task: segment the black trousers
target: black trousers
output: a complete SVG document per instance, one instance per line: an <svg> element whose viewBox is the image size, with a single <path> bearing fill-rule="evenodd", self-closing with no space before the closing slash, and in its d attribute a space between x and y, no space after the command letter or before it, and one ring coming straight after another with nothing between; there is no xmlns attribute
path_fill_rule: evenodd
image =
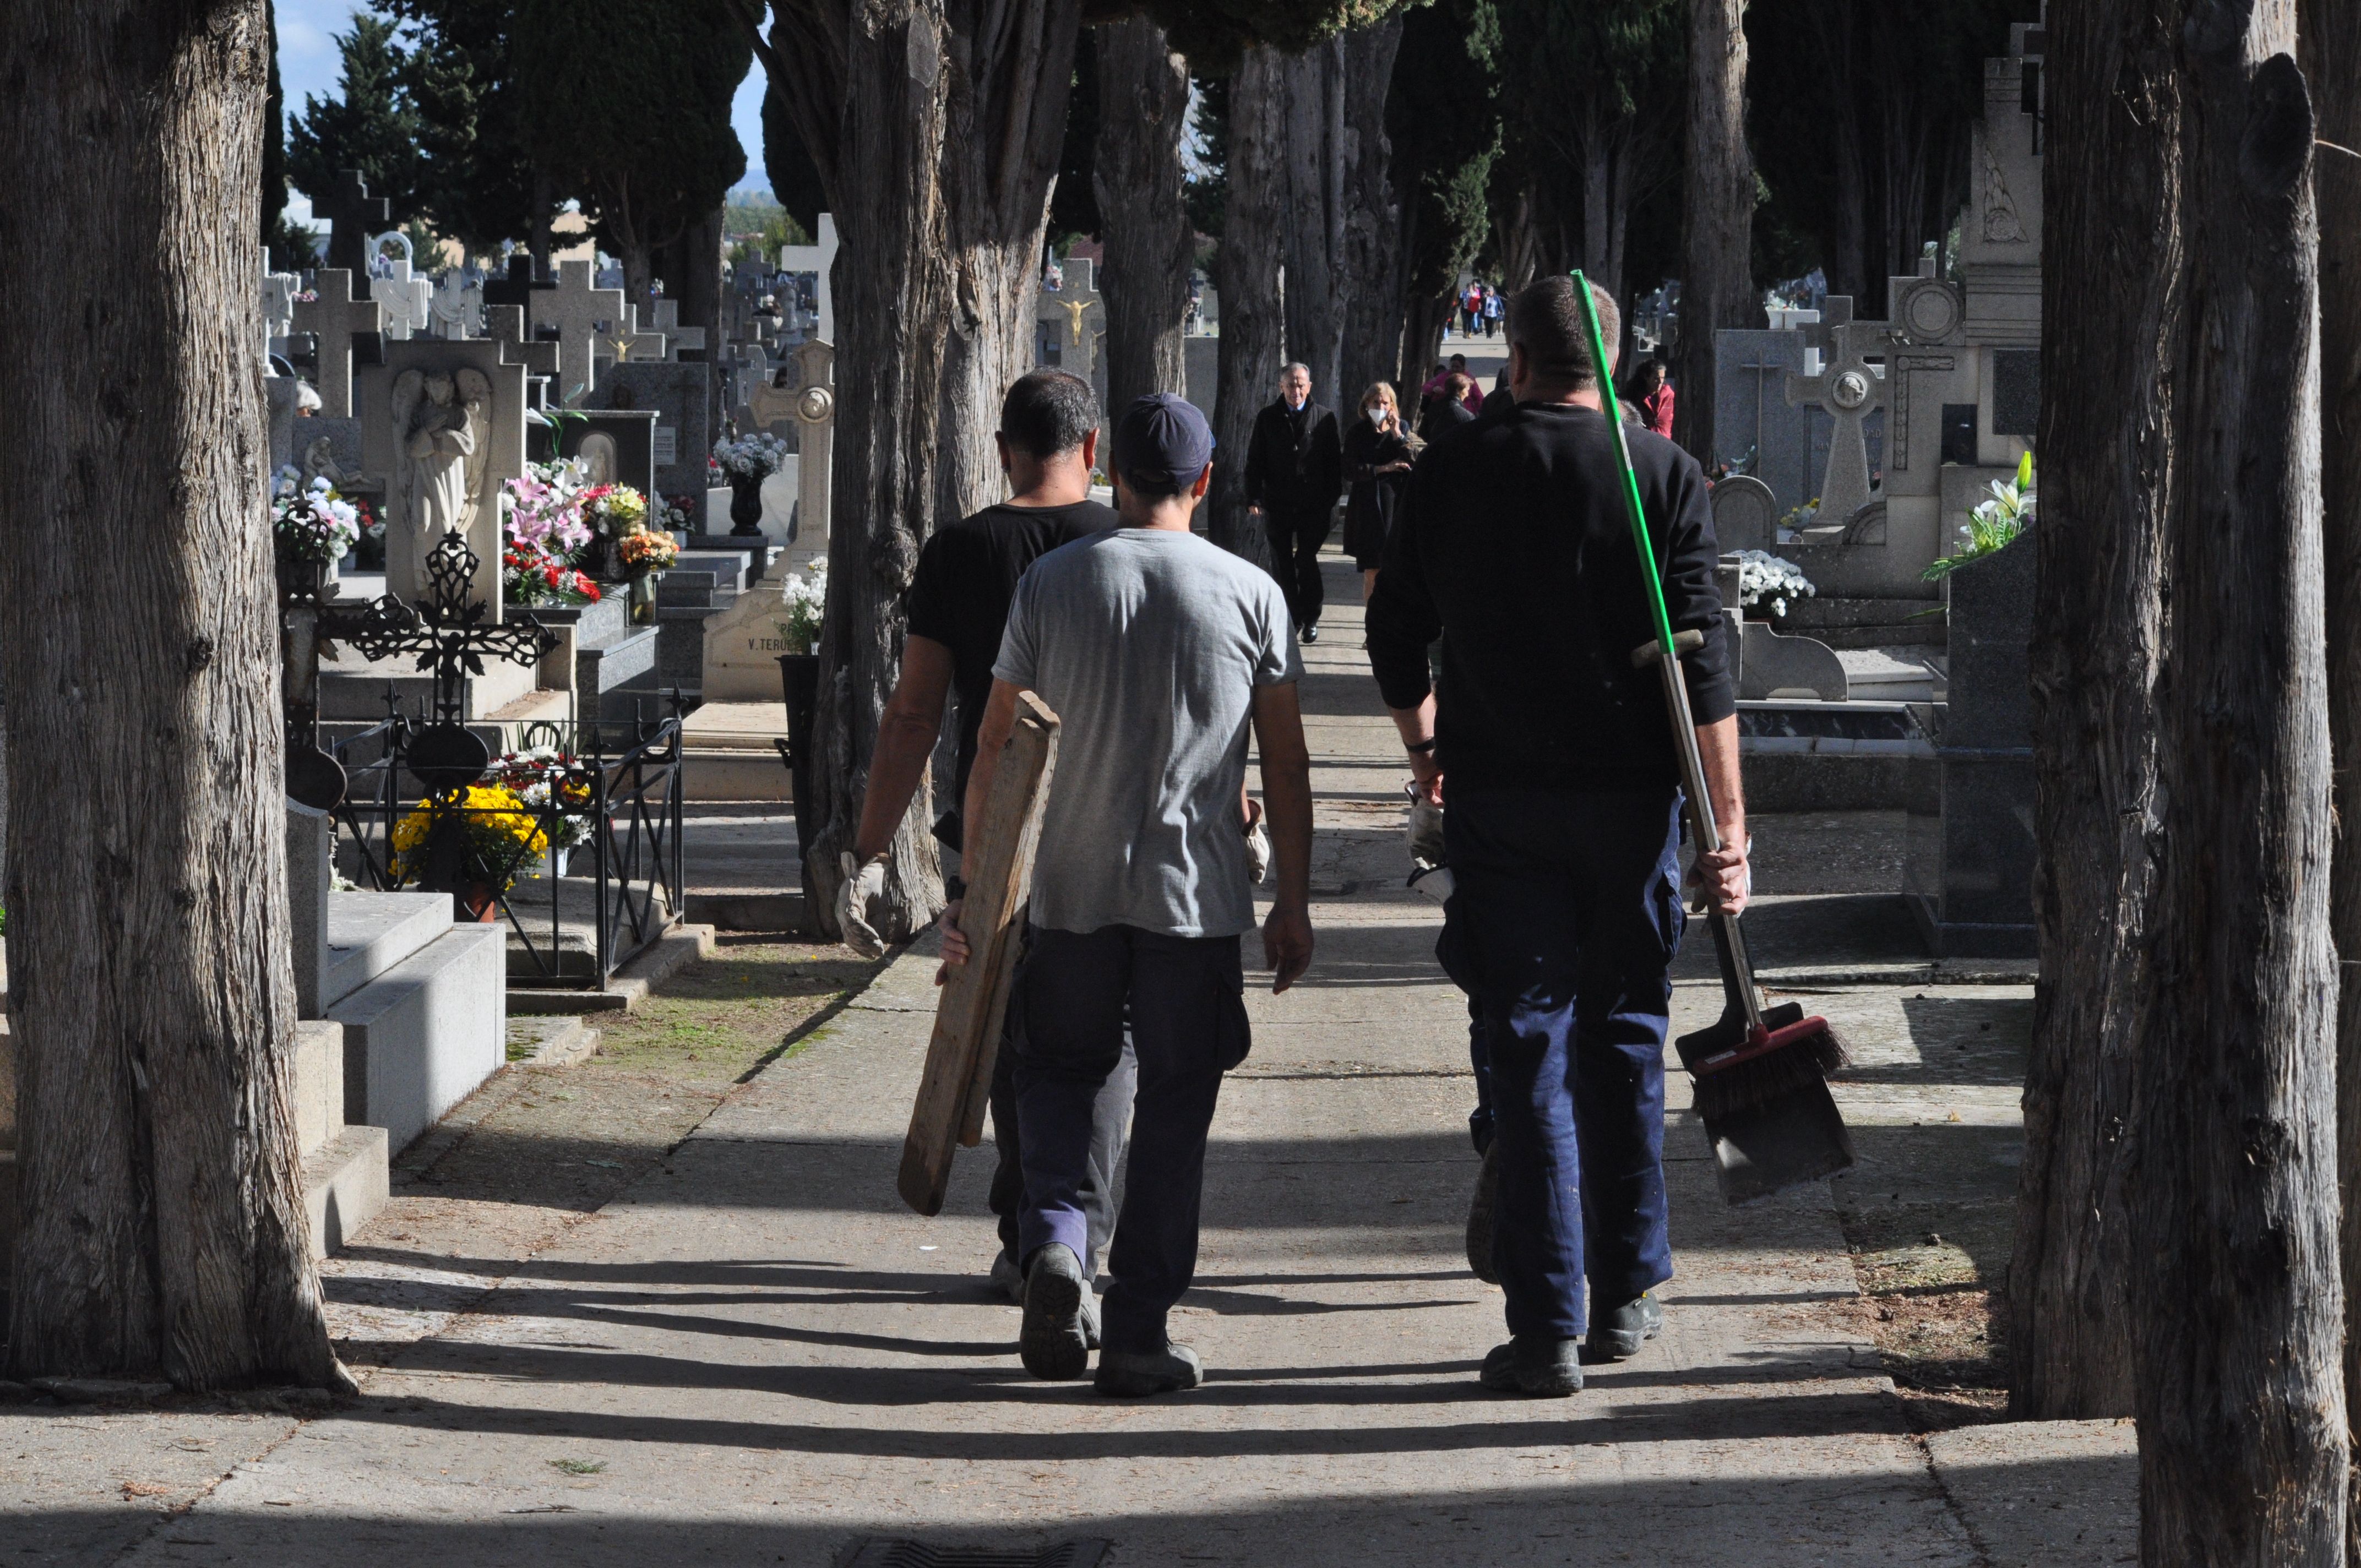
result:
<svg viewBox="0 0 2361 1568"><path fill-rule="evenodd" d="M1025 1015L1016 1081L1024 1133L1025 1201L1020 1256L1053 1241L1077 1248L1087 1244L1086 1211L1080 1201L1108 1080L1119 1069L1127 1016L1137 1052L1137 1098L1123 1207L1109 1261L1115 1282L1104 1298L1104 1343L1113 1349L1145 1352L1165 1345L1167 1312L1189 1287L1196 1262L1205 1145L1224 1073L1246 1058L1251 1038L1243 1001L1240 938L1184 938L1115 925L1087 933L1034 929L1025 974L1011 1004Z"/></svg>
<svg viewBox="0 0 2361 1568"><path fill-rule="evenodd" d="M1097 1091L1091 1107L1088 1150L1077 1196L1085 1222L1085 1245L1078 1250L1085 1274L1094 1277L1100 1258L1104 1256L1115 1226L1116 1181L1127 1151L1138 1066L1126 1021L1120 1057ZM1020 1249L1019 1219L1025 1204L1024 1153L1017 1104L1016 1067L1023 1042L1022 1009L1012 997L996 1058L989 1102L997 1158L988 1194L1004 1251L1021 1266L1026 1255ZM1012 984L1017 997L1022 995L1022 965Z"/></svg>
<svg viewBox="0 0 2361 1568"><path fill-rule="evenodd" d="M1282 589L1293 625L1298 630L1317 625L1324 604L1319 554L1334 527L1333 506L1324 503L1314 507L1300 504L1291 508L1274 504L1265 509L1276 576Z"/></svg>

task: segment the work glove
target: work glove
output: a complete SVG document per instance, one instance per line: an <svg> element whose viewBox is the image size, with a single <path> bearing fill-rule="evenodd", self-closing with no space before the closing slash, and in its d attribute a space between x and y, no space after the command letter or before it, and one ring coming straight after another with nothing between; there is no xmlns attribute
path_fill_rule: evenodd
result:
<svg viewBox="0 0 2361 1568"><path fill-rule="evenodd" d="M840 852L841 881L837 897L836 915L841 939L865 959L882 957L886 948L867 919L873 901L883 896L885 878L885 858L882 856L862 864L850 850Z"/></svg>
<svg viewBox="0 0 2361 1568"><path fill-rule="evenodd" d="M1249 801L1248 810L1250 814L1244 827L1245 850L1251 885L1260 885L1267 878L1271 860L1270 842L1265 824L1265 812L1260 801Z"/></svg>
<svg viewBox="0 0 2361 1568"><path fill-rule="evenodd" d="M1423 798L1413 785L1406 787L1411 801L1407 834L1407 847L1411 860L1439 867L1445 861L1443 807Z"/></svg>

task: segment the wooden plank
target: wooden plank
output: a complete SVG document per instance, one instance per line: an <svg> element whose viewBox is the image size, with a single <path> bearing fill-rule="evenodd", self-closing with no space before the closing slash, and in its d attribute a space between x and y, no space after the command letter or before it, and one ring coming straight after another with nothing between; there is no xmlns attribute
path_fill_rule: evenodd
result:
<svg viewBox="0 0 2361 1568"><path fill-rule="evenodd" d="M972 959L947 975L896 1179L898 1191L915 1212L930 1217L941 1211L955 1146L976 1142L1007 998L1007 982L1019 943L1041 813L1054 766L1059 719L1030 693L1018 693L1016 719L998 762L981 821L965 827L967 892L961 924L970 941Z"/></svg>

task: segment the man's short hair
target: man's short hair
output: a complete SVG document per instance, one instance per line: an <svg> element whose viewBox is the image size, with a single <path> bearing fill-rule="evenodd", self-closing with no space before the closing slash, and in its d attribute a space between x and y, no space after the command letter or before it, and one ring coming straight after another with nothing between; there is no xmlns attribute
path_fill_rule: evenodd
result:
<svg viewBox="0 0 2361 1568"><path fill-rule="evenodd" d="M1292 374L1299 372L1302 373L1307 380L1311 379L1311 372L1308 365L1296 360L1283 365L1279 373L1279 378L1283 380Z"/></svg>
<svg viewBox="0 0 2361 1568"><path fill-rule="evenodd" d="M1475 389L1476 384L1473 378L1464 373L1455 372L1448 378L1445 384L1448 396L1455 401L1464 401Z"/></svg>
<svg viewBox="0 0 2361 1568"><path fill-rule="evenodd" d="M1570 276L1554 275L1536 280L1516 295L1509 307L1509 336L1511 346L1522 348L1533 377L1539 381L1579 391L1598 385L1598 367L1593 365L1581 306ZM1611 295L1597 285L1590 286L1603 340L1610 346L1618 341L1620 313Z"/></svg>
<svg viewBox="0 0 2361 1568"><path fill-rule="evenodd" d="M1010 445L1043 461L1081 447L1085 438L1100 425L1100 409L1090 383L1068 372L1041 368L1016 379L1005 397L1000 418L1000 433Z"/></svg>

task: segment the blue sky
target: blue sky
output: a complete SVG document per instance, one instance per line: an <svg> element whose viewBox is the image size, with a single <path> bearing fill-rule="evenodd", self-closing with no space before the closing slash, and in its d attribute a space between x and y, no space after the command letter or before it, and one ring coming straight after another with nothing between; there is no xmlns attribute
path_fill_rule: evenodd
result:
<svg viewBox="0 0 2361 1568"><path fill-rule="evenodd" d="M300 114L307 94L324 98L337 97L340 60L334 35L346 29L357 6L352 0L275 0L282 89L290 115ZM749 160L745 186L767 188L763 168L760 110L764 82L757 67L741 85L733 104L732 122Z"/></svg>

